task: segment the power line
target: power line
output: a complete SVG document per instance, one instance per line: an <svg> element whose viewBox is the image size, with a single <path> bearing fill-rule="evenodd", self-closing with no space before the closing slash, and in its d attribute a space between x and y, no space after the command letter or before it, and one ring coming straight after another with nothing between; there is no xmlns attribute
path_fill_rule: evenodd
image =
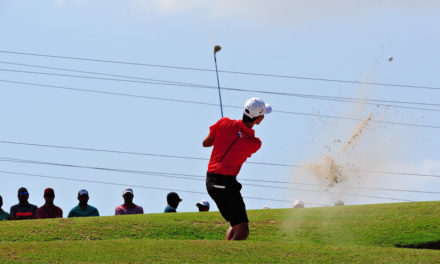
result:
<svg viewBox="0 0 440 264"><path fill-rule="evenodd" d="M171 86L182 86L186 87L203 88L211 89L210 87L206 87L201 85L197 86L190 84L181 83L175 82L153 81L135 80L122 79L112 78L97 77L91 76L77 75L67 74L53 73L45 72L27 71L11 69L0 69L0 71L32 74L45 75L62 77L79 78L87 79L100 80L112 81L125 82L135 83L148 84L164 85Z"/></svg>
<svg viewBox="0 0 440 264"><path fill-rule="evenodd" d="M102 149L91 148L77 147L67 146L55 145L41 144L21 142L9 141L0 140L0 143L7 144L24 145L28 146L43 147L55 148L64 149L79 150L99 152L103 152L119 154L137 155L142 156L149 156L158 157L173 158L208 161L210 159L200 157L184 156L175 155L161 154L150 153L138 152L134 152L114 150ZM248 162L248 163L260 165L284 166L293 167L302 167L294 164L288 164L290 165L284 164L268 163L260 162Z"/></svg>
<svg viewBox="0 0 440 264"><path fill-rule="evenodd" d="M252 184L245 184L248 186L260 187L265 188L271 188L293 190L295 191L306 192L329 193L343 195L371 198L390 200L410 202L413 200L402 199L390 197L375 196L369 195L335 192L327 192L316 190L310 190L294 188L283 187ZM63 179L68 180L88 182L106 184L116 185L127 186L127 184L118 184L107 182L102 181L84 180L69 178L52 176L39 175L33 174L20 173L8 171L0 171L0 173L5 173L21 175L40 177L58 179ZM187 179L200 181L204 181L204 180L182 177L168 176L167 173L154 172L151 174L153 172L137 171L126 170L112 169L105 169L114 171L131 173L136 172L143 174L160 176L161 177L167 177ZM96 169L96 167L91 167L72 165L61 164L40 162L36 162L33 164L46 165L60 165L69 167L84 168L89 168ZM170 189L147 186L135 185L130 185L130 186L150 189L165 190L175 190L177 189ZM270 198L244 197L246 198L264 200L278 201L285 202L289 202L291 201L268 199ZM177 190L178 191L194 193L199 193L203 194L205 193L185 190ZM183 174L172 174L175 175L185 175ZM10 161L8 160L0 160L1 161ZM245 180L251 181L248 179L240 179ZM200 177L198 176L191 176L194 177ZM406 191L409 192L415 192L413 191ZM323 205L321 204L315 204L318 205ZM9 160L15 162L15 161Z"/></svg>
<svg viewBox="0 0 440 264"><path fill-rule="evenodd" d="M430 191L413 190L403 189L384 188L364 187L348 186L347 186L347 188L361 189L370 190L388 191L399 192L419 193L428 194L440 194L440 192Z"/></svg>
<svg viewBox="0 0 440 264"><path fill-rule="evenodd" d="M302 192L306 192L325 193L352 196L381 199L392 200L410 202L414 201L412 200L402 199L389 197L385 197L369 195L365 195L357 193L356 194L352 193L338 192L330 192L315 190L309 190L294 188L287 187L273 186L262 185L252 184L245 184L248 186L252 186L270 188L281 189L292 190Z"/></svg>
<svg viewBox="0 0 440 264"><path fill-rule="evenodd" d="M81 92L93 93L111 95L130 97L136 98L175 102L192 104L212 106L218 107L218 104L214 103L209 103L198 101L184 100L168 98L137 95L122 93L100 91L84 89L61 86L33 83L16 81L6 80L0 79L0 82L10 83L42 87L65 90ZM314 114L299 112L276 110L272 110L275 112L293 115L310 116L325 118L345 120L356 121L361 121L364 119L336 116L328 115ZM395 125L413 127L418 127L440 129L440 126L417 124L400 122L380 121L372 120L369 122L377 123ZM242 109L242 106L224 105L222 106L230 108Z"/></svg>
<svg viewBox="0 0 440 264"><path fill-rule="evenodd" d="M201 177L196 175L156 172L135 170L119 169L100 167L96 167L68 164L58 163L39 161L27 160L4 157L0 157L0 161L24 163L43 165L57 166L75 168L88 169L109 171L122 173L139 174L144 175L148 175L160 177L165 177L185 179L196 180L200 181L202 179L187 178L190 177ZM364 197L380 199L384 199L402 201L412 201L410 200L400 199L396 198L367 195L348 193L334 192L330 192L335 194ZM326 191L313 190L293 188L287 188L288 189L298 191L307 192L330 193ZM287 189L284 187L274 186L251 184L246 185L258 187L270 188Z"/></svg>
<svg viewBox="0 0 440 264"><path fill-rule="evenodd" d="M54 148L76 150L102 152L119 154L123 154L145 156L149 156L170 158L174 158L196 160L202 160L207 161L210 159L200 157L186 156L173 155L138 152L133 152L116 150L102 149L92 148L78 147L57 145L41 144L24 142L10 141L0 140L0 143L5 144L21 145L39 147ZM379 174L390 174L412 176L439 177L440 175L424 174L411 173L401 172L391 172L368 170L364 170L360 172L363 172ZM294 164L271 163L265 162L256 162L248 161L247 163L259 165L277 166L290 167L296 167L300 168L305 166Z"/></svg>
<svg viewBox="0 0 440 264"><path fill-rule="evenodd" d="M98 167L94 167L77 165L56 163L46 162L15 159L5 158L1 157L0 162L2 161L34 164L41 165L46 165L68 167L85 169L89 169L110 171L123 173L136 174L155 176L159 177L174 178L199 181L204 181L205 176L188 174L174 173L163 172L143 171L133 170L119 169ZM304 192L330 193L334 194L363 197L380 199L384 199L400 201L413 201L411 200L401 199L397 198L377 196L358 194L339 192L331 192L315 190L303 189L287 187L253 184L248 183L245 185L250 186L268 188L283 189ZM349 187L350 188L364 189L379 190L385 190L407 192L427 193L434 194L440 194L440 192L430 192L407 190L385 189L375 188ZM285 183L289 184L289 182L281 182L252 179L241 178L240 181L246 181L280 183ZM315 184L311 184L295 183L298 184L309 185L322 187L321 185Z"/></svg>
<svg viewBox="0 0 440 264"><path fill-rule="evenodd" d="M414 193L431 194L435 194L440 195L440 192L430 191L411 190L405 189L380 188L374 187L370 187L348 186L344 186L344 189L354 189L367 190L382 191L403 192ZM277 186L263 185L259 185L246 183L246 186L251 186L271 188L280 189L292 190L301 191L305 191L304 189L300 189L288 187ZM277 181L276 183L290 184L293 185L305 185L310 186L323 187L323 185L310 183L288 182L284 181L286 182ZM260 182L260 181L264 182L266 181L260 180L253 180L242 178L240 178L240 181L251 181ZM336 192L327 192L329 193L347 195L353 195L357 196L359 194L351 194ZM307 190L306 191L320 192L321 191ZM387 198L383 197L380 198L388 199L388 196ZM373 196L369 196L367 197L371 197ZM373 198L377 198L379 197L375 197Z"/></svg>
<svg viewBox="0 0 440 264"><path fill-rule="evenodd" d="M412 85L389 83L370 82L354 81L338 79L323 78L309 77L299 76L283 75L262 73L258 73L235 71L222 70L218 72L231 74L246 75L252 76L269 77L278 78L293 79L313 81L332 82L338 83L355 84L366 85L383 86L396 87L418 89L436 90L440 90L440 87L427 86L417 85ZM86 61L105 63L122 64L124 65L141 66L163 68L182 70L200 71L207 72L214 72L214 69L187 67L167 65L151 64L122 61L108 60L87 58L83 57L77 57L61 56L44 54L30 53L10 51L0 50L0 53L22 55L44 57L60 59L64 59Z"/></svg>
<svg viewBox="0 0 440 264"><path fill-rule="evenodd" d="M404 106L378 103L371 103L375 101L380 102L392 102L400 104L408 104L423 105L440 106L439 104L435 104L419 102L408 102L387 100L371 99L367 99L327 96L317 95L299 94L280 92L267 91L222 87L223 90L242 92L254 92L268 94L288 96L319 100L335 101L349 103L362 103L370 105L398 108L416 110L440 112L440 109ZM135 83L174 86L208 89L218 89L214 86L170 81L146 78L136 78L137 80L133 80L110 78L76 75L52 73L44 72L26 71L11 69L0 69L0 71L5 71L10 72L32 74L55 76L62 77L79 78L99 80L112 81ZM108 74L99 74L102 75L110 75ZM144 80L139 80L140 79L146 79Z"/></svg>
<svg viewBox="0 0 440 264"><path fill-rule="evenodd" d="M298 97L310 99L325 100L336 101L350 103L364 103L372 105L388 106L392 107L407 108L409 107L403 106L384 104L378 104L373 102L386 103L410 104L417 105L440 106L440 104L419 102L388 100L376 99L330 96L317 95L311 94L295 93L277 92L262 90L254 90L226 87L222 87L222 89L243 92L253 92L269 94L288 96ZM21 66L39 68L55 70L72 72L114 77L149 81L156 82L161 82L156 84L173 84L184 85L190 87L217 89L217 87L210 85L194 83L180 82L167 80L147 78L143 77L112 74L106 73L86 71L62 68L58 67L52 67L30 64L17 63L4 61L0 61L0 63L4 64ZM427 110L429 111L437 109L415 108L410 107L409 109ZM74 76L65 76L69 78ZM33 71L28 73L34 73ZM367 103L372 102L374 103Z"/></svg>
<svg viewBox="0 0 440 264"><path fill-rule="evenodd" d="M168 191L174 191L188 193L198 194L202 194L206 195L206 192L202 192L187 190L171 188L165 188L149 186L140 185L126 184L117 183L104 181L89 180L64 177L51 176L38 174L34 174L24 173L9 171L0 171L0 173L8 174L12 174L33 177L45 178L72 181L85 182L110 185L121 186L125 186L123 187L129 186L138 188L149 189ZM249 199L269 201L283 202L288 203L293 203L292 201L276 199L266 198L255 197L243 196L243 198ZM316 203L305 203L307 204L323 206L328 206L328 205Z"/></svg>
<svg viewBox="0 0 440 264"><path fill-rule="evenodd" d="M274 111L274 110L271 112L276 112L296 115L311 116L323 118L335 119L346 120L355 121L360 122L358 121L362 121L365 119L346 117L330 115L314 114L300 112L286 111L278 110ZM427 125L419 124L406 123L402 122L381 121L380 121L373 120L369 121L369 122L381 124L386 124L403 126L416 127L433 128L437 129L440 128L440 126Z"/></svg>
<svg viewBox="0 0 440 264"><path fill-rule="evenodd" d="M186 156L163 154L150 153L140 152L134 152L115 150L103 149L91 148L79 147L56 145L42 144L23 142L0 140L0 144L5 144L20 145L38 147L54 148L75 150L88 151L109 153L145 156L172 158L207 161L210 159L200 157ZM367 170L361 170L359 171L365 173L384 174L399 175L412 176L429 177L440 178L440 175L428 174L413 173L401 172L385 171ZM301 168L305 166L303 166L296 164L284 164L278 163L258 162L246 161L247 164L263 165L270 166L293 167ZM288 183L286 182L279 182L282 183Z"/></svg>
<svg viewBox="0 0 440 264"><path fill-rule="evenodd" d="M169 177L174 178L189 179L184 177L173 176L177 174L168 175L165 173L158 173L147 171L141 171L121 169L98 167L83 166L79 165L67 164L47 162L27 160L18 159L10 158L0 157L0 161L23 163L42 165L58 166L65 167L87 169L100 170L124 173L136 174L149 175L161 177ZM330 192L334 194L353 196L370 198L390 200L410 202L411 200L401 199L389 197L384 197L368 195L356 194L350 193L346 193ZM305 192L330 193L325 191L311 190L304 189L290 188L290 190ZM269 188L273 188L284 189L285 187L270 186L253 184L246 184L250 186ZM193 180L198 180L196 179L190 179Z"/></svg>
<svg viewBox="0 0 440 264"><path fill-rule="evenodd" d="M210 159L205 158L185 156L168 155L151 153L133 152L102 149L85 148L79 147L74 147L55 145L40 144L20 142L8 141L0 140L0 143L5 144L9 144L29 146L54 148L87 151L102 152L118 154L123 154L145 156L161 157L170 158L188 159L193 160L201 160L206 161ZM407 190L386 188L368 187L346 186L346 188L358 189L375 190L384 191L407 192L419 193L432 194L440 194L440 192L435 192L415 190ZM240 178L241 181L260 182L270 183L289 184L301 185L322 186L318 184L308 183L290 182L284 181L262 180L256 179ZM186 174L177 174L173 173L172 175L183 176L178 178L191 179L187 177L200 178L206 178L202 175ZM281 164L272 163L251 162L247 162L252 164L261 165L277 166ZM374 171L376 173L386 173L402 175L402 172L397 173L393 172L384 172ZM169 175L171 173L149 172L149 173L157 175L161 174L165 174ZM303 167L299 165L294 165L292 164L288 166ZM430 175L420 174L415 175L432 176ZM415 174L408 174L405 175L413 175ZM373 171L368 171L369 172L373 173Z"/></svg>
<svg viewBox="0 0 440 264"><path fill-rule="evenodd" d="M89 148L73 147L54 145L37 144L31 143L20 142L6 141L0 140L0 143L40 147L45 147L65 149L78 150L101 152L120 154L136 155L145 156L163 157L170 158L188 159L195 160L202 160L207 161L207 158L169 155L148 153L135 152L119 151L113 150L95 149ZM349 186L345 186L345 188L355 189L376 190L383 191L406 192L416 193L433 194L440 194L440 192L435 192L415 190L407 190L386 188L368 187ZM240 178L241 181L258 182L286 184L305 185L322 187L318 184L306 183L292 182L282 181L264 180L256 179ZM147 172L154 175L172 175L176 178L190 179L197 178L206 178L202 175L186 174L168 173L154 172ZM250 162L251 164L264 165L275 166L280 164L270 163L254 162ZM275 186L265 186L267 187L271 187L275 188ZM398 175L402 175L401 171ZM382 172L374 172L377 173L384 173ZM302 167L298 165L294 166Z"/></svg>
<svg viewBox="0 0 440 264"><path fill-rule="evenodd" d="M167 98L157 97L138 95L122 93L111 92L92 90L76 88L67 87L63 86L52 85L33 83L15 81L5 80L0 80L0 82L11 83L25 85L43 87L65 90L80 92L94 93L99 94L111 95L128 97L154 100L167 101L192 104L212 106L218 106L217 104L213 103L199 102L195 101ZM227 106L232 108L235 106Z"/></svg>
<svg viewBox="0 0 440 264"><path fill-rule="evenodd" d="M17 63L4 61L0 61L1 64L4 64L20 66L30 67L46 69L57 70L62 71L66 71L78 73L82 73L89 74L105 76L122 78L135 79L148 81L159 82L168 83L183 84L192 85L203 86L205 85L173 81L159 79L145 78L146 77L131 76L114 74L95 72L78 70L62 68L58 67L51 67L38 65L30 64Z"/></svg>
<svg viewBox="0 0 440 264"><path fill-rule="evenodd" d="M131 62L122 61L108 60L97 59L80 57L76 57L62 56L42 54L30 53L7 51L0 50L0 53L12 54L32 56L44 57L60 59L64 59L75 60L95 62L106 63L119 64L137 66L155 67L160 68L166 68L182 70L188 70L199 71L212 72L215 70L204 68L196 68L186 67L167 65L151 64Z"/></svg>

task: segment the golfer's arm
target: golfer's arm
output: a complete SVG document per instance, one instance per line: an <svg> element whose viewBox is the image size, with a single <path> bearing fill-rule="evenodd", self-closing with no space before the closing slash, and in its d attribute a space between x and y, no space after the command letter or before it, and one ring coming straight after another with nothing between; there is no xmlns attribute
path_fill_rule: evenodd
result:
<svg viewBox="0 0 440 264"><path fill-rule="evenodd" d="M214 141L215 138L210 134L212 133L209 133L205 139L204 139L202 144L204 148L205 147L211 147L213 145Z"/></svg>

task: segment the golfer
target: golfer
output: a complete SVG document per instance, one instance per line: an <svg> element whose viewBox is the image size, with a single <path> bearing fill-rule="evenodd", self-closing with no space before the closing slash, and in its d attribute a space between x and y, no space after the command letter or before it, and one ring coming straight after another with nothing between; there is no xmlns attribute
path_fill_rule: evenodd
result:
<svg viewBox="0 0 440 264"><path fill-rule="evenodd" d="M256 98L250 98L245 104L242 120L232 120L226 117L221 119L215 124L210 127L210 132L203 142L204 147L214 146L212 152L208 167L206 183L208 193L215 202L220 212L226 221L230 222L230 226L226 233L226 240L246 240L249 234L248 219L244 202L240 192L242 186L236 179L244 161L261 148L261 142L259 138L255 137L255 132L252 128L262 122L265 114L269 114L272 110L271 106L265 103L262 99Z"/></svg>

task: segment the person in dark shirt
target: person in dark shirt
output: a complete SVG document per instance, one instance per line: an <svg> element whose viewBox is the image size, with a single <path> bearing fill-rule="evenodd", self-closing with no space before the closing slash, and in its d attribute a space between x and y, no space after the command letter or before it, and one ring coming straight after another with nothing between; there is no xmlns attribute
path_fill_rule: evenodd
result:
<svg viewBox="0 0 440 264"><path fill-rule="evenodd" d="M88 205L89 198L89 194L87 190L83 189L82 189L78 192L78 196L77 198L79 202L78 206L72 208L68 215L69 219L71 217L82 217L99 216L99 211L94 207L90 205Z"/></svg>
<svg viewBox="0 0 440 264"><path fill-rule="evenodd" d="M54 205L54 200L55 196L54 191L52 188L46 188L44 192L44 194L45 204L39 208L38 207L37 214L37 219L54 218L62 218L63 213L62 209Z"/></svg>
<svg viewBox="0 0 440 264"><path fill-rule="evenodd" d="M3 205L2 195L1 197L0 195L0 221L7 220L11 219L10 218L10 215L1 208Z"/></svg>
<svg viewBox="0 0 440 264"><path fill-rule="evenodd" d="M178 195L178 194L174 192L171 192L167 194L167 203L168 203L164 210L164 213L178 212L176 210L179 204L182 200Z"/></svg>
<svg viewBox="0 0 440 264"><path fill-rule="evenodd" d="M28 202L29 197L29 193L26 188L22 187L18 189L18 197L19 203L15 205L10 208L10 219L13 220L19 220L36 219L37 210L37 206L33 205Z"/></svg>

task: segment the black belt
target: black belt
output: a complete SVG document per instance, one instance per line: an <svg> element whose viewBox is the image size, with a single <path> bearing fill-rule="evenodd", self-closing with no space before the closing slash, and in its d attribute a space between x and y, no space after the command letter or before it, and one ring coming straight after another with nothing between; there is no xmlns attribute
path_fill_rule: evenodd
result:
<svg viewBox="0 0 440 264"><path fill-rule="evenodd" d="M235 179L237 175L226 175L220 174L209 172L207 172L207 176L210 177L215 177L229 179Z"/></svg>

